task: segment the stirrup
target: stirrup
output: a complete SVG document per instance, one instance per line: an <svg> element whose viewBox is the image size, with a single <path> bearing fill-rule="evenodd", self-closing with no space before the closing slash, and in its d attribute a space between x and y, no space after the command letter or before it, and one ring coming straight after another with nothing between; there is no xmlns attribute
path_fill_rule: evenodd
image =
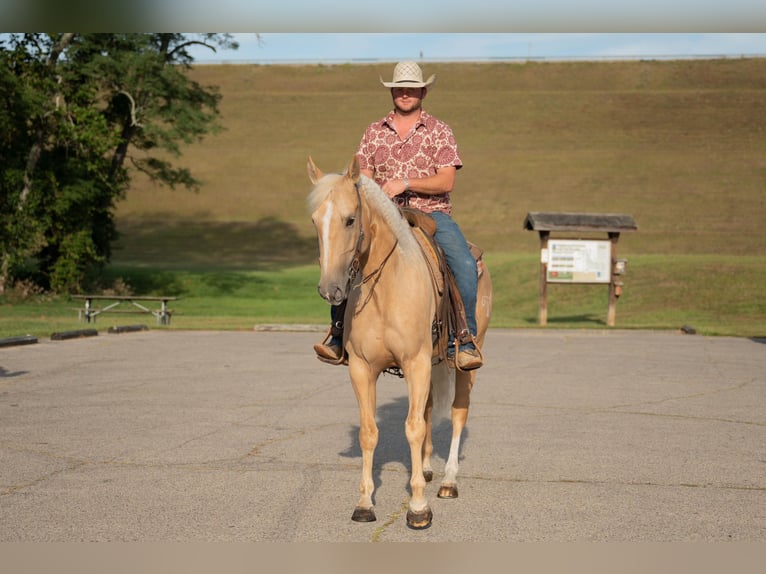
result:
<svg viewBox="0 0 766 574"><path fill-rule="evenodd" d="M453 342L454 348L454 353L450 362L455 369L461 372L468 372L480 368L484 363L484 357L479 345L478 345L474 336L469 334L471 342L473 343L474 349L478 355L481 363L480 365L467 369L460 367L459 363L460 345L460 341L457 336Z"/></svg>
<svg viewBox="0 0 766 574"><path fill-rule="evenodd" d="M321 342L314 345L313 347L318 359L323 362L334 365L340 365L344 363L345 355L343 347L341 344L337 358L331 358L329 350L332 348L328 344L333 337L332 330L332 326L327 332L324 338Z"/></svg>

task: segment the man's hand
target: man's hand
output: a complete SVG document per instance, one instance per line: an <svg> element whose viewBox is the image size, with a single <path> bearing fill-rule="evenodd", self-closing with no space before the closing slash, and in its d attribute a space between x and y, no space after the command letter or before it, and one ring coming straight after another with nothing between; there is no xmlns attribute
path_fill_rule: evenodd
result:
<svg viewBox="0 0 766 574"><path fill-rule="evenodd" d="M407 186L404 179L397 179L388 181L384 184L382 188L388 197L392 199L397 196L403 193L407 190Z"/></svg>

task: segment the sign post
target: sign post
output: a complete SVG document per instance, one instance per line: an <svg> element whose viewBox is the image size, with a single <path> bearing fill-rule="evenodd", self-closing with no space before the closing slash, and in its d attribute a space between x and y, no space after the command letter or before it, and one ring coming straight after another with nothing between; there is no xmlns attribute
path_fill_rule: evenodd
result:
<svg viewBox="0 0 766 574"><path fill-rule="evenodd" d="M561 213L529 212L524 222L524 229L538 231L541 243L540 253L539 324L547 325L547 287L548 283L573 284L605 284L609 286L607 326L615 326L616 303L622 291L623 284L620 277L625 271L626 260L617 258L617 244L621 231L636 231L637 227L632 216L621 214ZM551 238L551 232L581 233L606 232L608 239L600 240L590 237Z"/></svg>

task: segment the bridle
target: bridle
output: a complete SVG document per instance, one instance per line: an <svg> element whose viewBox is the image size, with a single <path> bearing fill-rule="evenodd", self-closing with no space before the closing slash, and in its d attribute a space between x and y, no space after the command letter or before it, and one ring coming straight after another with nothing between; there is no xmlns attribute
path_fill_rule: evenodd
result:
<svg viewBox="0 0 766 574"><path fill-rule="evenodd" d="M355 248L354 255L348 269L348 280L346 293L350 292L351 285L356 278L361 267L362 246L365 236L362 218L362 201L359 182L354 184L357 195L358 204L357 209L356 220L359 226L359 232ZM375 277L376 280L364 303L365 304L369 301L381 272L399 243L397 239L389 252L378 267L362 279L362 283L366 283Z"/></svg>
<svg viewBox="0 0 766 574"><path fill-rule="evenodd" d="M349 280L348 278L347 293L349 292L350 285L356 277L360 269L361 265L360 259L362 254L361 250L365 235L362 220L362 200L358 181L354 185L358 200L356 217L359 227L359 232L355 248L354 255L349 265L348 272Z"/></svg>

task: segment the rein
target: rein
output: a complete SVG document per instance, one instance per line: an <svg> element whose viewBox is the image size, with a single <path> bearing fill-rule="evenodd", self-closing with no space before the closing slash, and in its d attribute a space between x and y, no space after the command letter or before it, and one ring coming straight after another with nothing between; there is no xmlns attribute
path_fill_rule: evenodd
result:
<svg viewBox="0 0 766 574"><path fill-rule="evenodd" d="M356 218L359 224L359 233L353 257L348 269L349 278L348 282L350 286L353 281L356 277L359 271L361 265L360 261L362 244L364 240L364 228L362 224L362 200L358 182L354 184L357 195L358 203Z"/></svg>
<svg viewBox="0 0 766 574"><path fill-rule="evenodd" d="M394 243L391 249L378 267L362 279L363 284L374 278L375 280L369 292L362 305L362 309L367 304L374 293L375 286L380 278L383 269L396 248L398 244L398 240L394 242Z"/></svg>
<svg viewBox="0 0 766 574"><path fill-rule="evenodd" d="M361 263L360 259L362 255L361 249L365 234L362 219L362 200L358 181L355 185L358 200L357 219L359 223L359 235L357 241L353 258L349 266L349 286L355 279L361 267ZM373 285L363 303L362 308L367 304L372 296L383 269L394 252L398 244L398 238L388 253L377 268L362 278L362 284L367 284L371 279L375 279Z"/></svg>

